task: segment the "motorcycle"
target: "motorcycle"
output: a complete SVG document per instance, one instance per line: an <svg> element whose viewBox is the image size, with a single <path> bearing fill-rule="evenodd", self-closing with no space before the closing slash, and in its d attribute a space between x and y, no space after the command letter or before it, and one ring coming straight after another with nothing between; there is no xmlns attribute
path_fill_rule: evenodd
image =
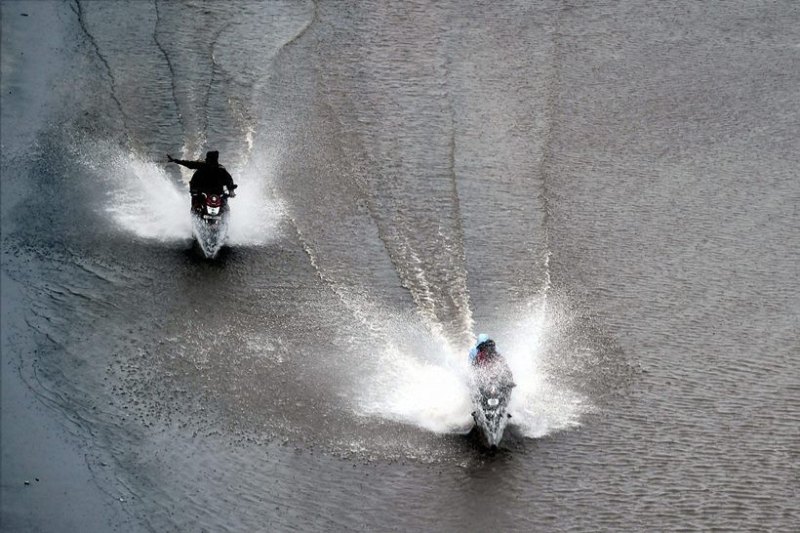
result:
<svg viewBox="0 0 800 533"><path fill-rule="evenodd" d="M192 195L192 205L193 233L206 258L210 259L215 257L224 244L227 236L229 215L228 198L236 195L225 187L222 194L197 193Z"/></svg>
<svg viewBox="0 0 800 533"><path fill-rule="evenodd" d="M473 397L475 408L472 414L476 427L485 445L492 449L496 449L502 438L511 415L507 412L511 391L515 385L512 380L509 371L497 372L477 368L475 379L475 393Z"/></svg>

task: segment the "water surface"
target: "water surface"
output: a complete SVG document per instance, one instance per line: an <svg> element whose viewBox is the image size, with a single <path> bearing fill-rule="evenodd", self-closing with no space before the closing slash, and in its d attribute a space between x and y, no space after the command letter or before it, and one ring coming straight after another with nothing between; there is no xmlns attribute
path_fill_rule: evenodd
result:
<svg viewBox="0 0 800 533"><path fill-rule="evenodd" d="M800 9L791 2L705 4L412 2L3 2L2 129L4 307L14 328L3 335L3 357L86 443L88 466L110 500L130 517L118 529L165 531L402 530L790 530L797 523L800 331L798 132ZM491 332L514 369L513 428L499 452L490 455L468 436L471 409L465 353L475 334ZM191 244L186 174L164 157L198 158L213 148L240 185L231 207L231 244L211 262ZM4 501L25 504L12 490L4 474ZM3 520L13 528L15 517L4 502Z"/></svg>

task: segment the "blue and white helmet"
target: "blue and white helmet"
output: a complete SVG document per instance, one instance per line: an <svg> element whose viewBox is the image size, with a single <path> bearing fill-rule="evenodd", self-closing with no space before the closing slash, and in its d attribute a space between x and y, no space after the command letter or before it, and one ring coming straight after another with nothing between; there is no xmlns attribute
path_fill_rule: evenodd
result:
<svg viewBox="0 0 800 533"><path fill-rule="evenodd" d="M477 347L484 342L489 341L489 337L486 333L482 333L478 335L475 345L470 349L469 355L470 361L474 361L477 356L478 351Z"/></svg>

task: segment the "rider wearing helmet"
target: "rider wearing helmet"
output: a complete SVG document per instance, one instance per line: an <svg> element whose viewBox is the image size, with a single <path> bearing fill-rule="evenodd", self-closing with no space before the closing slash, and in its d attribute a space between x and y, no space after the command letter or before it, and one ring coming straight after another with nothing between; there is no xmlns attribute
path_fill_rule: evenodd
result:
<svg viewBox="0 0 800 533"><path fill-rule="evenodd" d="M473 367L487 371L491 370L491 374L497 373L512 382L511 375L511 371L505 358L497 351L495 342L485 334L480 334L477 339L476 344L469 352L470 360Z"/></svg>
<svg viewBox="0 0 800 533"><path fill-rule="evenodd" d="M491 339L488 339L476 345L476 356L473 364L480 366L486 366L495 362L499 358L501 357L496 350L495 342Z"/></svg>
<svg viewBox="0 0 800 533"><path fill-rule="evenodd" d="M477 365L477 358L479 350L478 348L484 343L490 340L488 335L482 332L478 337L475 345L470 349L469 356L470 361L473 365Z"/></svg>

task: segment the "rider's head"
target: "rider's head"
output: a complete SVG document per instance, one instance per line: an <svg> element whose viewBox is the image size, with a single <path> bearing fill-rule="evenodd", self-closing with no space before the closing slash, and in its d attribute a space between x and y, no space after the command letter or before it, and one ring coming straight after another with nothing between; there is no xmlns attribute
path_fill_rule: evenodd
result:
<svg viewBox="0 0 800 533"><path fill-rule="evenodd" d="M218 164L219 152L217 151L208 151L206 155L206 160L205 158L206 163L211 164Z"/></svg>
<svg viewBox="0 0 800 533"><path fill-rule="evenodd" d="M495 343L493 340L487 338L485 341L480 343L477 347L478 351L485 352L490 354L494 352L496 348Z"/></svg>
<svg viewBox="0 0 800 533"><path fill-rule="evenodd" d="M486 333L482 333L478 335L476 345L479 345L489 340L489 336Z"/></svg>

